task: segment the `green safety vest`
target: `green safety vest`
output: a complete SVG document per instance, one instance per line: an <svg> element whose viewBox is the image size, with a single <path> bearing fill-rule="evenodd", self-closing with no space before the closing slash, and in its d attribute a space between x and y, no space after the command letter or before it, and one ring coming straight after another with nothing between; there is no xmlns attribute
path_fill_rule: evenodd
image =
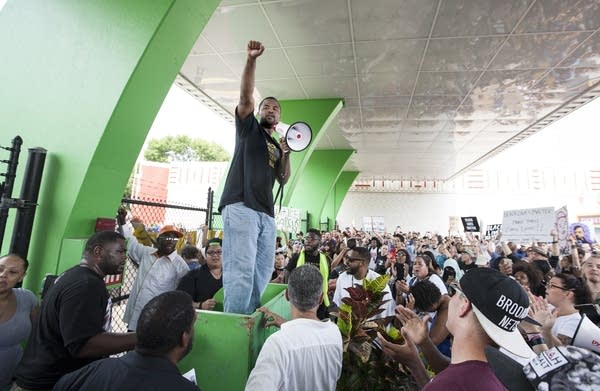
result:
<svg viewBox="0 0 600 391"><path fill-rule="evenodd" d="M320 259L319 266L320 272L323 278L323 302L326 307L329 307L330 304L328 296L328 286L329 268L326 255L320 252ZM296 267L301 266L305 264L305 254L304 250L300 252L297 262Z"/></svg>

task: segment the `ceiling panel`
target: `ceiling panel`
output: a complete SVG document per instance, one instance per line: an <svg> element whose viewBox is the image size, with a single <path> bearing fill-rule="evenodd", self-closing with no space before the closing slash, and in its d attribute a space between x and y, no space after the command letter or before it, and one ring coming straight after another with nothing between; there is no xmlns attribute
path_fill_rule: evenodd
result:
<svg viewBox="0 0 600 391"><path fill-rule="evenodd" d="M303 78L302 81L303 85L307 92L309 98L324 98L347 97L357 97L356 83L354 77L324 77L319 77Z"/></svg>
<svg viewBox="0 0 600 391"><path fill-rule="evenodd" d="M410 72L371 74L361 75L358 82L360 90L361 97L405 96L410 95L413 89L415 78L417 74L416 69L412 72Z"/></svg>
<svg viewBox="0 0 600 391"><path fill-rule="evenodd" d="M261 58L261 66L257 67L255 75L257 81L275 79L295 78L295 74L286 57L283 50L278 48L272 48L271 50L265 51ZM221 55L230 68L241 72L246 62L247 56L246 52L238 52L234 53L226 53ZM238 74L238 80L240 77Z"/></svg>
<svg viewBox="0 0 600 391"><path fill-rule="evenodd" d="M582 43L577 49L562 62L559 65L559 67L600 67L600 40L597 36L600 34L597 30L595 33L590 35L587 40Z"/></svg>
<svg viewBox="0 0 600 391"><path fill-rule="evenodd" d="M547 114L560 119L559 109L565 105L582 104L600 94L600 1L595 0L284 0L224 0L214 13L181 69L182 79L203 92L196 95L213 101L232 114L239 97L240 76L246 60L246 44L249 39L262 41L267 48L257 63L255 97L273 96L284 99L341 98L346 104L320 139L317 149L348 148L355 149L345 168L361 171L360 176L395 179L412 177L444 179L452 177L505 148L503 143L526 129L542 129L535 124Z"/></svg>
<svg viewBox="0 0 600 391"><path fill-rule="evenodd" d="M229 52L236 51L245 52L246 46L249 39L257 40L263 43L267 47L273 48L279 46L275 33L270 27L265 17L261 8L257 3L238 7L232 6L221 6L217 8L209 20L202 34L210 44L220 52ZM247 36L250 30L252 39Z"/></svg>
<svg viewBox="0 0 600 391"><path fill-rule="evenodd" d="M502 35L510 33L518 21L527 9L532 0L505 1L491 0L446 0L441 2L441 5L438 17L439 22L435 27L433 34L434 37L447 36L453 37L458 36L466 36L489 35L497 34Z"/></svg>
<svg viewBox="0 0 600 391"><path fill-rule="evenodd" d="M335 75L340 76L349 76L353 77L355 74L355 67L353 49L351 43L342 43L344 44L321 45L315 46L291 47L286 49L287 54L292 64L298 75L302 77L323 76Z"/></svg>
<svg viewBox="0 0 600 391"><path fill-rule="evenodd" d="M489 69L521 69L544 68L555 66L563 60L583 42L591 33L587 32L571 32L567 33L540 34L517 36L510 37L500 51L490 66Z"/></svg>
<svg viewBox="0 0 600 391"><path fill-rule="evenodd" d="M402 1L394 0L351 0L352 14L352 19L356 41L376 41L403 38L427 38L435 14L438 0L406 0Z"/></svg>
<svg viewBox="0 0 600 391"><path fill-rule="evenodd" d="M600 28L600 2L594 1L571 0L567 2L563 0L538 0L533 5L523 22L518 28L517 33L532 32L567 31L582 30L594 30Z"/></svg>
<svg viewBox="0 0 600 391"><path fill-rule="evenodd" d="M419 77L415 91L415 94L422 95L459 95L464 96L472 87L480 72L466 72L422 72Z"/></svg>
<svg viewBox="0 0 600 391"><path fill-rule="evenodd" d="M263 3L267 15L281 41L284 46L291 46L332 43L342 43L351 41L351 35L348 23L349 18L346 0L302 0L300 1L290 1L268 2ZM245 30L246 35L252 30Z"/></svg>
<svg viewBox="0 0 600 391"><path fill-rule="evenodd" d="M422 66L422 70L429 71L460 71L483 70L499 47L504 40L504 37L470 37L468 38L454 38L432 39L429 43L428 49Z"/></svg>
<svg viewBox="0 0 600 391"><path fill-rule="evenodd" d="M412 40L402 40L371 42L359 42L355 45L356 51L358 70L362 75L374 73L398 73L405 72L414 73L418 69L419 61L426 43L425 40Z"/></svg>
<svg viewBox="0 0 600 391"><path fill-rule="evenodd" d="M188 56L181 70L181 71L190 81L199 86L206 86L212 84L216 84L237 81L239 85L239 75L235 74L227 64L217 55L202 55L200 56Z"/></svg>

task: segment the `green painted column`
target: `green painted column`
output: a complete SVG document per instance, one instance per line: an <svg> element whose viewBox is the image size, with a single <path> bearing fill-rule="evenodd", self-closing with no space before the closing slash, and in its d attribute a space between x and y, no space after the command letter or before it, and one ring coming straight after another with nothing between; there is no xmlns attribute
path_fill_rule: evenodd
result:
<svg viewBox="0 0 600 391"><path fill-rule="evenodd" d="M48 150L45 170L29 255L31 265L24 286L37 291L43 274L58 271L61 257L60 269L76 263L80 255L68 250L79 246L67 245L61 255L63 241L84 240L92 233L96 217L114 217L129 175L149 129L176 75L197 38L218 4L219 0L120 0L86 1L58 0L49 1L9 0L0 14L0 49L2 53L2 71L0 77L0 115L2 121L0 144L7 144L17 133L24 138L24 149L39 146ZM18 196L27 152L21 159L14 195ZM12 233L9 221L2 251L7 251Z"/></svg>
<svg viewBox="0 0 600 391"><path fill-rule="evenodd" d="M336 218L342 203L349 189L359 173L359 171L342 171L340 174L332 190L327 198L323 211L321 215L321 219L327 218L331 230L334 227Z"/></svg>
<svg viewBox="0 0 600 391"><path fill-rule="evenodd" d="M303 210L307 210L310 215L310 227L315 228L319 228L319 221L327 199L332 191L345 164L352 154L354 150L316 150L311 155L309 160L298 181L294 191L291 195L289 206Z"/></svg>

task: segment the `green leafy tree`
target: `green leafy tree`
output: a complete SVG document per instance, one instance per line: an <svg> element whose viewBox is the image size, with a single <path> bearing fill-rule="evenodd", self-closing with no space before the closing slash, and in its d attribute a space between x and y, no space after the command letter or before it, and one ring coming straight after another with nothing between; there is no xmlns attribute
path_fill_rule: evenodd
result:
<svg viewBox="0 0 600 391"><path fill-rule="evenodd" d="M221 145L197 138L193 139L185 135L180 135L176 136L168 136L158 139L151 139L144 153L145 160L158 162L181 161L227 161L231 158L229 154Z"/></svg>

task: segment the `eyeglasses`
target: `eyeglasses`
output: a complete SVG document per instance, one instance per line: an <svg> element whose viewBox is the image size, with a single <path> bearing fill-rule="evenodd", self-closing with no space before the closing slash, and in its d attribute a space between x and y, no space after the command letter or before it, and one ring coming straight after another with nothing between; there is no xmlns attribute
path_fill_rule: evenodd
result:
<svg viewBox="0 0 600 391"><path fill-rule="evenodd" d="M211 251L206 251L206 254L209 255L213 256L214 255L221 255L222 253L222 251L220 250L215 250Z"/></svg>
<svg viewBox="0 0 600 391"><path fill-rule="evenodd" d="M159 240L164 241L172 242L176 242L180 239L176 237L167 236L163 236L159 238Z"/></svg>
<svg viewBox="0 0 600 391"><path fill-rule="evenodd" d="M546 285L547 288L554 288L565 291L570 291L573 289L568 289L548 282Z"/></svg>

